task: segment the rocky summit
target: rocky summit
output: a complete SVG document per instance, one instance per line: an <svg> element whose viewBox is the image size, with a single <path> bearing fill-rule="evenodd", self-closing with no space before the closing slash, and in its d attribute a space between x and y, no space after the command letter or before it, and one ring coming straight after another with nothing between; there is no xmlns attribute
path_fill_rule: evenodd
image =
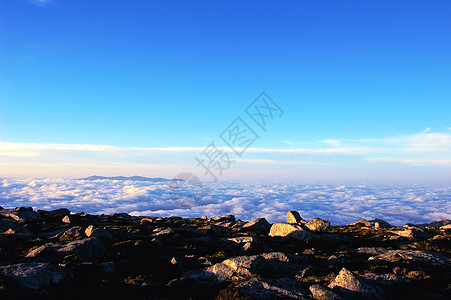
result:
<svg viewBox="0 0 451 300"><path fill-rule="evenodd" d="M326 220L320 218L304 221L298 211L288 211L287 221L271 224L264 217L245 222L232 215L192 218L146 216L138 217L122 213L107 215L74 214L66 209L46 211L23 207L11 209L0 208L0 299L58 298L63 299L192 299L451 299L451 230L448 220L416 225L412 224L397 228L382 220L361 220L348 225L332 225Z"/></svg>

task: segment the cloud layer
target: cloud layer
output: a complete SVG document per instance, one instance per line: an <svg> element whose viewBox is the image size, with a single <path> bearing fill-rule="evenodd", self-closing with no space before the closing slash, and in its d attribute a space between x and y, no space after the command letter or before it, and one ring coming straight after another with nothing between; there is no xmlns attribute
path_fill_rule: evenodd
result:
<svg viewBox="0 0 451 300"><path fill-rule="evenodd" d="M232 168L225 173L232 178L238 178L231 173L246 174L256 177L266 172L276 172L282 170L292 178L307 178L313 173L321 179L331 178L333 173L336 178L367 178L391 180L396 179L408 179L417 182L447 181L451 180L451 135L450 131L440 132L432 132L429 128L419 133L376 139L325 139L309 143L303 143L284 140L270 148L248 148L242 157L237 157L231 149L223 145L218 145L234 162ZM94 174L101 174L113 176L118 174L127 175L141 174L155 177L162 176L171 177L182 169L200 175L204 171L196 166L195 157L199 157L205 149L204 147L120 147L108 145L30 143L0 142L0 176L35 177L51 176L64 177L84 177Z"/></svg>
<svg viewBox="0 0 451 300"><path fill-rule="evenodd" d="M92 214L124 212L136 215L199 217L203 215L212 216L232 214L243 220L249 220L259 217L266 217L270 222L284 221L287 210L298 210L306 220L316 217L328 219L334 224L346 224L364 218L370 219L377 218L383 219L395 225L402 225L409 222L418 223L451 218L451 188L435 186L341 185L311 185L283 182L275 183L222 181L217 183L205 182L202 196L195 201L191 198L182 196L189 193L188 187L177 194L171 193L167 183L140 182L109 180L98 180L94 181L56 178L50 179L17 179L5 178L0 180L0 205L4 207L32 206L36 209L53 209L65 207L74 212L83 212Z"/></svg>

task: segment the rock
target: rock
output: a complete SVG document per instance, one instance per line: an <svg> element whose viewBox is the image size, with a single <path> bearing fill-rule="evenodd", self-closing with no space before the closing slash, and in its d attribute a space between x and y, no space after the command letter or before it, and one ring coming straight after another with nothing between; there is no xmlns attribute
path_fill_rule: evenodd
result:
<svg viewBox="0 0 451 300"><path fill-rule="evenodd" d="M10 209L6 209L0 210L0 215L14 219L15 221L22 222L28 222L37 220L41 220L41 216L30 207L19 207L21 208Z"/></svg>
<svg viewBox="0 0 451 300"><path fill-rule="evenodd" d="M155 218L145 217L141 219L140 222L140 223L144 223L148 222L149 223L153 223L155 222Z"/></svg>
<svg viewBox="0 0 451 300"><path fill-rule="evenodd" d="M74 222L70 216L68 215L66 215L62 220L63 223L70 224L74 224Z"/></svg>
<svg viewBox="0 0 451 300"><path fill-rule="evenodd" d="M279 223L274 223L271 227L270 231L269 236L274 237L280 236L281 237L287 237L296 239L301 240L310 240L314 238L315 238L315 234L313 233L308 229L295 224Z"/></svg>
<svg viewBox="0 0 451 300"><path fill-rule="evenodd" d="M269 253L264 253L263 252L262 257L269 261L277 261L290 263L296 260L293 255L291 255L281 252L271 252Z"/></svg>
<svg viewBox="0 0 451 300"><path fill-rule="evenodd" d="M294 211L288 211L287 216L287 223L292 224L302 224L306 223L305 220L303 220L299 213L300 212Z"/></svg>
<svg viewBox="0 0 451 300"><path fill-rule="evenodd" d="M340 265L347 264L351 261L349 259L342 257L338 257L335 255L331 255L327 260L327 264L330 265Z"/></svg>
<svg viewBox="0 0 451 300"><path fill-rule="evenodd" d="M228 235L231 231L231 229L220 226L212 225L206 225L208 226L203 226L199 228L198 229L206 233L208 233L216 235Z"/></svg>
<svg viewBox="0 0 451 300"><path fill-rule="evenodd" d="M231 281L242 278L246 276L251 276L258 273L263 271L266 265L266 261L263 257L256 255L251 256L240 256L228 259L209 267L205 270L205 274L200 275L195 273L195 279L199 279L205 281L212 281L212 274L214 278L214 281L219 283L227 281Z"/></svg>
<svg viewBox="0 0 451 300"><path fill-rule="evenodd" d="M163 236L173 234L176 232L173 229L169 228L158 228L154 230L152 236Z"/></svg>
<svg viewBox="0 0 451 300"><path fill-rule="evenodd" d="M234 222L236 220L234 215L224 215L226 216L221 216L213 217L209 220L216 222Z"/></svg>
<svg viewBox="0 0 451 300"><path fill-rule="evenodd" d="M237 274L241 276L249 276L253 274L257 274L263 270L266 265L266 261L263 257L256 255L251 256L241 256L228 259L221 262L232 270Z"/></svg>
<svg viewBox="0 0 451 300"><path fill-rule="evenodd" d="M419 228L412 227L408 227L401 230L394 230L388 231L402 237L405 237L411 239L424 239L428 237L428 236L424 231Z"/></svg>
<svg viewBox="0 0 451 300"><path fill-rule="evenodd" d="M204 215L200 217L202 218L200 219L204 220L208 220L208 217L205 215Z"/></svg>
<svg viewBox="0 0 451 300"><path fill-rule="evenodd" d="M263 232L266 233L270 231L271 226L265 218L258 218L246 223L242 228L246 230Z"/></svg>
<svg viewBox="0 0 451 300"><path fill-rule="evenodd" d="M254 243L258 241L258 239L256 237L252 236L241 236L239 237L227 238L227 240L232 242L240 244L241 243Z"/></svg>
<svg viewBox="0 0 451 300"><path fill-rule="evenodd" d="M225 227L226 228L231 228L234 224L235 226L235 222L215 222L217 223L213 223L217 226Z"/></svg>
<svg viewBox="0 0 451 300"><path fill-rule="evenodd" d="M419 250L387 250L385 252L375 256L370 257L368 260L385 261L392 262L403 261L424 262L433 263L450 264L451 260L445 256L439 253L432 252Z"/></svg>
<svg viewBox="0 0 451 300"><path fill-rule="evenodd" d="M72 212L70 210L65 208L60 208L62 209L57 209L50 211L49 212L53 214L61 214L68 215Z"/></svg>
<svg viewBox="0 0 451 300"><path fill-rule="evenodd" d="M361 297L367 299L386 299L387 297L382 289L372 284L365 279L361 277L356 275L350 271L343 267L340 272L334 280L330 283L328 287L341 294L353 297Z"/></svg>
<svg viewBox="0 0 451 300"><path fill-rule="evenodd" d="M357 249L356 250L357 253L368 254L374 255L383 253L387 251L387 249L382 247L361 247Z"/></svg>
<svg viewBox="0 0 451 300"><path fill-rule="evenodd" d="M29 230L26 226L27 224L23 225L25 224L21 222L19 223L14 221L10 219L0 219L0 233L1 233L9 235L13 238L24 239L33 239L37 236Z"/></svg>
<svg viewBox="0 0 451 300"><path fill-rule="evenodd" d="M67 231L67 228L60 228L58 229L53 231L45 232L47 231L42 232L39 234L39 238L44 239L59 239L62 234L66 231Z"/></svg>
<svg viewBox="0 0 451 300"><path fill-rule="evenodd" d="M317 231L321 232L325 231L329 228L330 224L330 222L326 220L324 220L320 218L315 218L311 220L305 225L312 231Z"/></svg>
<svg viewBox="0 0 451 300"><path fill-rule="evenodd" d="M372 227L376 227L376 223L378 223L378 228L391 228L392 226L387 222L383 220L379 219L369 220L363 219L356 222L347 225L353 226L358 225L359 225L370 228Z"/></svg>
<svg viewBox="0 0 451 300"><path fill-rule="evenodd" d="M284 278L302 278L305 274L311 267L304 264L298 264L298 262L304 263L303 259L297 256L280 252L271 252L269 253L265 253L261 255L267 262L265 267L261 274L271 277Z"/></svg>
<svg viewBox="0 0 451 300"><path fill-rule="evenodd" d="M75 254L81 259L85 261L88 261L98 257L102 256L105 251L105 248L102 242L98 238L94 238L89 238L70 242L66 244L52 243L48 243L37 248L29 252L26 256L26 258L38 258L48 256L61 255L63 256Z"/></svg>
<svg viewBox="0 0 451 300"><path fill-rule="evenodd" d="M101 228L96 228L92 225L89 225L86 229L84 234L88 237L95 237L105 241L110 241L112 242L121 240L129 238L129 234L122 229L118 228L111 227Z"/></svg>
<svg viewBox="0 0 451 300"><path fill-rule="evenodd" d="M423 229L438 228L451 224L451 220L442 220L440 221L435 221L427 223L419 224L415 225L411 224L407 224L407 225L412 226Z"/></svg>
<svg viewBox="0 0 451 300"><path fill-rule="evenodd" d="M102 242L97 238L89 238L85 239L71 242L58 249L57 253L62 253L66 255L71 254L75 254L84 260L90 260L102 256L105 251L105 248Z"/></svg>
<svg viewBox="0 0 451 300"><path fill-rule="evenodd" d="M368 221L376 228L376 222L378 227L379 228L385 228L385 229L393 227L391 224L383 220L379 219L376 218L376 219Z"/></svg>
<svg viewBox="0 0 451 300"><path fill-rule="evenodd" d="M229 267L226 265L222 263L217 263L212 266L207 268L205 272L200 271L200 274L198 274L194 273L195 276L188 276L186 277L192 278L198 280L209 282L211 281L215 282L220 283L228 281L231 281L239 278L235 272Z"/></svg>
<svg viewBox="0 0 451 300"><path fill-rule="evenodd" d="M241 297L239 298L250 299L305 299L306 294L300 287L297 281L290 279L280 279L276 280L256 278L252 278L239 284L236 287Z"/></svg>
<svg viewBox="0 0 451 300"><path fill-rule="evenodd" d="M42 293L47 289L63 281L72 277L71 272L64 268L59 266L47 263L22 263L20 264L9 265L0 267L0 274L16 282L21 289L26 289L33 290L36 292Z"/></svg>
<svg viewBox="0 0 451 300"><path fill-rule="evenodd" d="M450 230L451 228L451 224L446 224L448 225L441 226L440 229L445 230Z"/></svg>
<svg viewBox="0 0 451 300"><path fill-rule="evenodd" d="M63 241L61 242L67 241L71 241L83 239L85 237L83 233L82 228L77 226L78 227L73 227L63 232L59 238L59 241Z"/></svg>
<svg viewBox="0 0 451 300"><path fill-rule="evenodd" d="M172 257L171 262L172 265L176 265L180 267L182 269L183 269L183 265L182 260L178 257Z"/></svg>
<svg viewBox="0 0 451 300"><path fill-rule="evenodd" d="M362 277L372 281L380 285L387 286L391 286L403 283L407 283L409 280L405 277L400 275L392 274L381 274L369 273L365 273Z"/></svg>
<svg viewBox="0 0 451 300"><path fill-rule="evenodd" d="M133 219L133 217L126 213L116 213L110 216L115 219L129 220Z"/></svg>
<svg viewBox="0 0 451 300"><path fill-rule="evenodd" d="M242 246L243 251L251 251L255 249L256 247L255 243L247 242L243 245L243 248Z"/></svg>
<svg viewBox="0 0 451 300"><path fill-rule="evenodd" d="M59 209L52 210L50 211L42 210L38 210L37 212L42 215L52 214L61 215L68 215L72 212L71 211L65 208L61 208Z"/></svg>
<svg viewBox="0 0 451 300"><path fill-rule="evenodd" d="M320 300L340 300L344 299L343 297L336 293L332 290L319 284L317 284L310 286L310 290L313 296L313 299Z"/></svg>

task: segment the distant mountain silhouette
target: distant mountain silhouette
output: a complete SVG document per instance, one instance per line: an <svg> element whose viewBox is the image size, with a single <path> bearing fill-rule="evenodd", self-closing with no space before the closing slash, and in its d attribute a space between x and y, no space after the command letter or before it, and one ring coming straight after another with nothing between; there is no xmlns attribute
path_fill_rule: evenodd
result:
<svg viewBox="0 0 451 300"><path fill-rule="evenodd" d="M175 179L155 178L150 178L139 176L130 176L132 177L118 176L111 177L99 176L96 175L88 177L84 178L81 178L81 180L119 180L126 181L124 180L136 181L157 182L178 181L184 181L181 179Z"/></svg>

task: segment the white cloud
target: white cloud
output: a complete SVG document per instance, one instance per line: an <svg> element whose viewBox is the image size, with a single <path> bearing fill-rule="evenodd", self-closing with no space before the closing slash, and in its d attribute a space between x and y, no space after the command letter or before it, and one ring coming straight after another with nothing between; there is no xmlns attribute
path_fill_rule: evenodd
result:
<svg viewBox="0 0 451 300"><path fill-rule="evenodd" d="M287 140L282 140L283 143L290 145L294 145L297 143Z"/></svg>
<svg viewBox="0 0 451 300"><path fill-rule="evenodd" d="M204 197L196 202L189 198L174 199L169 197L167 184L161 183L102 180L95 181L54 178L41 179L31 178L22 180L5 178L0 188L0 198L3 207L31 206L37 209L53 209L65 207L75 212L83 211L91 214L123 212L139 215L198 217L204 214L210 216L223 215L231 213L243 220L249 220L260 217L266 217L270 222L285 221L287 210L298 210L306 220L316 217L328 219L334 224L347 224L363 218L381 218L395 225L402 225L406 223L420 223L447 218L451 218L447 212L451 211L451 187L426 186L422 185L410 186L374 185L315 185L310 185L286 182L278 183L269 183L242 181L222 181L215 183L204 183Z"/></svg>
<svg viewBox="0 0 451 300"><path fill-rule="evenodd" d="M339 146L341 143L342 142L338 139L324 139L326 140L321 140L318 142L328 144L335 147Z"/></svg>
<svg viewBox="0 0 451 300"><path fill-rule="evenodd" d="M372 163L383 162L400 163L409 165L420 166L451 166L451 159L449 160L412 160L404 159L384 158L366 158L365 160Z"/></svg>
<svg viewBox="0 0 451 300"><path fill-rule="evenodd" d="M0 142L0 176L86 176L94 174L118 175L153 174L150 176L173 176L188 167L190 173L196 170L195 156L199 156L206 147L120 147L109 145L29 143ZM451 143L451 132L432 132L429 128L419 133L380 139L325 139L315 143L308 147L276 148L251 147L247 149L242 157L238 158L231 148L225 147L221 149L229 154L231 160L246 164L247 171L262 174L266 171L268 175L277 168L293 169L297 166L324 166L330 168L326 171L331 172L333 168L345 169L352 165L356 166L360 163L360 169L368 173L365 167L370 167L378 163L401 163L405 165L430 166L449 166ZM305 171L316 172L320 171L311 169ZM234 168L240 167L234 164Z"/></svg>

